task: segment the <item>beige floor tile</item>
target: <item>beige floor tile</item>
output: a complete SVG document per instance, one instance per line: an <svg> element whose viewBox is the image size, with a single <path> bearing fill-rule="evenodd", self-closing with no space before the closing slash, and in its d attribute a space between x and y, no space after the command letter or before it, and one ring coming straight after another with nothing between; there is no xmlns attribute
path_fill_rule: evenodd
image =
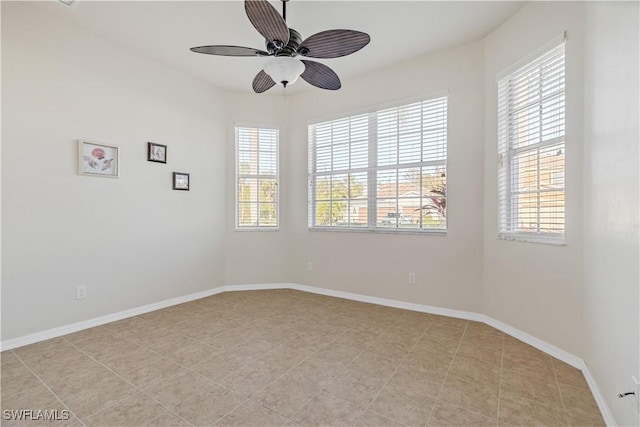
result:
<svg viewBox="0 0 640 427"><path fill-rule="evenodd" d="M561 408L562 406L557 382L553 379L546 377L529 374L525 374L507 371L503 371L501 378L501 390L505 391L553 406Z"/></svg>
<svg viewBox="0 0 640 427"><path fill-rule="evenodd" d="M584 376L580 370L573 367L567 364L556 359L552 359L553 368L554 368L558 383L576 387L588 389L589 387Z"/></svg>
<svg viewBox="0 0 640 427"><path fill-rule="evenodd" d="M567 421L565 415L561 408L529 399L524 396L509 392L501 392L500 404L498 418L500 425L523 426L523 427L544 425L549 426L567 426Z"/></svg>
<svg viewBox="0 0 640 427"><path fill-rule="evenodd" d="M552 380L555 378L554 372L550 358L546 359L534 358L518 353L504 353L502 367L506 371L542 377Z"/></svg>
<svg viewBox="0 0 640 427"><path fill-rule="evenodd" d="M138 388L142 389L147 388L164 380L167 378L177 374L184 369L179 365L171 360L161 358L145 366L134 370L121 375L123 378Z"/></svg>
<svg viewBox="0 0 640 427"><path fill-rule="evenodd" d="M350 364L349 363L349 368L353 370L367 375L371 377L386 379L392 375L402 361L401 359L396 359L394 360L386 358L370 351L367 351L363 353Z"/></svg>
<svg viewBox="0 0 640 427"><path fill-rule="evenodd" d="M470 336L474 336L480 334L486 334L493 335L501 337L504 337L505 334L501 331L489 325L482 322L469 321L467 328L465 332L465 336L469 337Z"/></svg>
<svg viewBox="0 0 640 427"><path fill-rule="evenodd" d="M343 371L326 386L324 390L329 393L335 396L359 405L365 405L371 402L377 393L385 383L384 379L374 377L370 377L357 371L353 371L347 368Z"/></svg>
<svg viewBox="0 0 640 427"><path fill-rule="evenodd" d="M324 392L321 392L303 407L301 411L293 417L296 422L305 426L351 426L364 412L364 408Z"/></svg>
<svg viewBox="0 0 640 427"><path fill-rule="evenodd" d="M70 344L64 338L60 337L25 346L12 350L18 357L24 361L30 361L34 359L42 359L67 351L78 351Z"/></svg>
<svg viewBox="0 0 640 427"><path fill-rule="evenodd" d="M117 403L111 407L86 418L82 421L87 427L92 426L113 426L136 425L143 425L155 419L165 412L164 407L146 395L139 393Z"/></svg>
<svg viewBox="0 0 640 427"><path fill-rule="evenodd" d="M413 346L414 343L407 345L403 344L399 344L396 342L385 339L380 339L367 348L367 352L372 352L389 359L402 361L407 355L409 351Z"/></svg>
<svg viewBox="0 0 640 427"><path fill-rule="evenodd" d="M395 421L408 426L425 425L429 417L434 402L434 398L421 394L417 394L402 386L391 383L387 383L380 392L368 409Z"/></svg>
<svg viewBox="0 0 640 427"><path fill-rule="evenodd" d="M505 354L519 354L531 358L537 358L543 360L549 360L550 356L547 354L517 339L509 336L505 334L504 345L504 350Z"/></svg>
<svg viewBox="0 0 640 427"><path fill-rule="evenodd" d="M168 357L180 365L187 367L191 367L200 363L219 353L218 351L207 345L199 343L194 343L187 346L183 347L176 351L171 353Z"/></svg>
<svg viewBox="0 0 640 427"><path fill-rule="evenodd" d="M353 426L356 427L402 427L402 424L396 421L390 419L372 411L367 411L354 421Z"/></svg>
<svg viewBox="0 0 640 427"><path fill-rule="evenodd" d="M38 375L44 381L48 383L51 381L71 375L81 373L85 371L90 371L100 366L100 364L88 356L78 353L76 357L60 361L40 361L42 362L30 366Z"/></svg>
<svg viewBox="0 0 640 427"><path fill-rule="evenodd" d="M455 354L459 346L460 338L454 339L447 337L423 335L415 345L411 348L410 353L419 354L425 354L443 357L447 355L450 359Z"/></svg>
<svg viewBox="0 0 640 427"><path fill-rule="evenodd" d="M101 358L97 356L96 360L103 364L110 369L120 374L124 374L137 369L147 366L156 362L161 359L161 356L140 346L134 345L120 351Z"/></svg>
<svg viewBox="0 0 640 427"><path fill-rule="evenodd" d="M474 381L497 385L499 385L501 373L500 364L493 364L463 355L456 355L450 367L452 374L458 374L469 378Z"/></svg>
<svg viewBox="0 0 640 427"><path fill-rule="evenodd" d="M422 395L431 397L435 399L437 396L444 382L445 374L441 373L437 375L435 374L428 376L409 378L401 374L401 371L397 371L389 380L389 382L399 386L409 393L417 395Z"/></svg>
<svg viewBox="0 0 640 427"><path fill-rule="evenodd" d="M206 394L212 390L217 390L220 386L216 384L212 381L192 371L183 370L169 378L150 387L143 391L172 410L181 402L195 394Z"/></svg>
<svg viewBox="0 0 640 427"><path fill-rule="evenodd" d="M209 388L206 392L200 392L193 395L175 406L174 410L176 414L195 426L211 425L224 416L245 400L243 397L219 386L213 388Z"/></svg>
<svg viewBox="0 0 640 427"><path fill-rule="evenodd" d="M310 399L320 392L322 388L317 382L303 376L289 373L272 383L253 397L254 400L282 415L287 417L291 417L300 411L304 405L308 403Z"/></svg>
<svg viewBox="0 0 640 427"><path fill-rule="evenodd" d="M289 370L308 358L313 353L306 349L286 349L279 347L274 350L261 357L261 359L276 366L281 367L284 371Z"/></svg>
<svg viewBox="0 0 640 427"><path fill-rule="evenodd" d="M272 382L285 373L285 372L280 366L269 363L263 360L257 360L246 365L231 373L218 382L237 393L246 397L250 397L260 391Z"/></svg>
<svg viewBox="0 0 640 427"><path fill-rule="evenodd" d="M75 395L81 394L84 391L98 386L104 383L109 384L120 381L117 375L110 371L106 368L95 362L90 368L84 368L73 373L62 377L52 377L47 379L46 382L53 392L57 394L63 400Z"/></svg>
<svg viewBox="0 0 640 427"><path fill-rule="evenodd" d="M2 411L7 410L32 409L34 410L41 409L46 409L48 404L59 401L58 400L55 395L50 392L44 385L38 383L38 385L20 390L11 394L2 392L1 407Z"/></svg>
<svg viewBox="0 0 640 427"><path fill-rule="evenodd" d="M333 342L318 350L314 355L314 357L324 359L330 361L335 361L347 364L354 360L364 349L348 344L337 344Z"/></svg>
<svg viewBox="0 0 640 427"><path fill-rule="evenodd" d="M144 427L191 427L191 424L181 418L177 415L165 409L159 416L149 421L144 423Z"/></svg>
<svg viewBox="0 0 640 427"><path fill-rule="evenodd" d="M488 383L480 382L463 374L455 372L450 372L447 376L438 396L438 400L446 402L484 415L490 417L496 417L497 412L499 389L498 383Z"/></svg>
<svg viewBox="0 0 640 427"><path fill-rule="evenodd" d="M291 419L303 425L399 425L403 424L434 425L523 425L538 424L603 425L603 420L581 372L520 341L481 323L415 312L289 290L228 292L1 353L2 409L9 405L35 408L64 406L47 387L55 391L73 411L93 424L148 425L190 425L173 411L176 407L194 423L212 423L224 416L227 425L287 424ZM500 416L498 420L498 388L500 392ZM75 417L66 424L80 423ZM238 407L250 395L251 400Z"/></svg>
<svg viewBox="0 0 640 427"><path fill-rule="evenodd" d="M436 402L426 426L450 427L448 426L469 427L481 427L488 426L495 427L498 420L494 417L490 417L455 406L445 402Z"/></svg>
<svg viewBox="0 0 640 427"><path fill-rule="evenodd" d="M461 339L464 333L465 327L458 325L449 325L445 323L432 323L425 331L423 337L435 337L450 340L457 340Z"/></svg>
<svg viewBox="0 0 640 427"><path fill-rule="evenodd" d="M4 366L5 365L10 363L14 363L19 360L18 359L16 355L10 350L6 351L4 351L0 353L0 364Z"/></svg>
<svg viewBox="0 0 640 427"><path fill-rule="evenodd" d="M290 372L295 375L300 375L314 381L318 384L325 384L347 367L347 364L337 361L330 361L314 357L316 356L311 356L293 368Z"/></svg>
<svg viewBox="0 0 640 427"><path fill-rule="evenodd" d="M560 384L560 391L568 419L570 425L575 426L583 425L587 426L592 425L603 425L604 421L596 402L591 392L588 388L570 386L565 384Z"/></svg>
<svg viewBox="0 0 640 427"><path fill-rule="evenodd" d="M292 420L288 419L252 400L248 400L236 408L230 413L215 423L215 426L250 426L259 424L262 427L292 426L296 425Z"/></svg>
<svg viewBox="0 0 640 427"><path fill-rule="evenodd" d="M15 394L27 389L36 388L42 385L41 381L30 371L20 363L21 364L15 366L3 365L0 383L0 389L3 396Z"/></svg>
<svg viewBox="0 0 640 427"><path fill-rule="evenodd" d="M81 419L112 406L119 401L126 398L135 392L135 389L129 384L117 377L110 377L97 382L90 387L85 388L77 393L63 399L64 402L74 414Z"/></svg>

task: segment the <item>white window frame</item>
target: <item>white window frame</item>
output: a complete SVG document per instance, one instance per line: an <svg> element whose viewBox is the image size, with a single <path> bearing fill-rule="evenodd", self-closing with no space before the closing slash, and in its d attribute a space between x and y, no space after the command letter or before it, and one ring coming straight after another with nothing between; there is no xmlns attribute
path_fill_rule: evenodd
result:
<svg viewBox="0 0 640 427"><path fill-rule="evenodd" d="M565 33L563 33L502 72L497 76L498 90L498 157L497 161L498 177L498 208L497 212L498 228L498 238L504 240L561 245L565 245L566 217L566 182L563 178L566 174L566 84L564 80L566 69ZM558 56L561 51L563 63L562 68L563 79L561 88L550 96L540 97L538 101L532 102L528 107L540 105L540 117L542 116L542 105L547 99L562 95L562 134L544 141L541 134L539 142L519 147L514 147L517 141L511 139L511 131L513 124L511 117L516 112L512 110L510 81L533 71L542 69L548 59ZM561 192L563 200L562 221L562 232L541 231L541 194L546 192L540 188L540 152L555 146L560 146L564 164L561 173L564 185L547 191ZM538 195L535 207L537 212L536 231L523 231L518 223L519 208L513 198L518 193L512 189L519 179L515 170L514 158L519 155L536 152L537 170L535 176L538 188L527 193ZM541 133L546 121L540 118L539 127Z"/></svg>
<svg viewBox="0 0 640 427"><path fill-rule="evenodd" d="M235 171L234 176L235 180L234 189L234 222L236 231L279 231L280 223L280 182L279 178L280 170L279 164L280 144L279 129L277 126L236 123L234 129L234 155ZM258 201L257 205L257 226L243 226L239 224L239 210L240 204L238 198L238 183L241 178L256 179L271 179L275 179L277 188L275 204L276 208L276 225L259 225L260 215L260 205ZM239 129L274 130L276 137L276 171L275 175L260 175L259 162L256 166L256 174L239 174Z"/></svg>
<svg viewBox="0 0 640 427"><path fill-rule="evenodd" d="M448 159L448 140L449 130L448 125L449 95L447 90L441 90L418 97L402 100L368 109L349 113L335 117L309 122L308 162L309 166L308 179L308 230L313 231L359 232L403 234L426 234L443 236L447 234L448 226L448 214L445 218L445 228L422 228L381 227L377 225L377 175L379 171L442 166L446 174ZM378 153L376 120L376 114L388 109L404 107L415 103L433 101L441 98L445 98L445 149L446 155L444 160L429 161L383 166L377 166ZM338 172L316 173L316 156L314 143L311 130L312 126L342 119L346 119L367 114L369 119L368 132L368 167L342 170ZM359 173L367 172L367 226L354 227L350 226L332 225L328 226L315 224L316 217L315 182L318 175ZM446 191L444 197L448 204L448 191ZM419 225L422 227L422 214Z"/></svg>

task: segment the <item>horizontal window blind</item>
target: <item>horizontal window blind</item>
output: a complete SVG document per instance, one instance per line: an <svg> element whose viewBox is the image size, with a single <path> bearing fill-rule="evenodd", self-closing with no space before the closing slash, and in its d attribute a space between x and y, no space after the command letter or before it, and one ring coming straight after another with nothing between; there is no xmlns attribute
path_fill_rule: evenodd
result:
<svg viewBox="0 0 640 427"><path fill-rule="evenodd" d="M309 126L309 227L314 228L389 230L446 230L447 100L446 96L316 124Z"/></svg>
<svg viewBox="0 0 640 427"><path fill-rule="evenodd" d="M562 241L564 237L565 219L565 57L564 41L499 80L498 85L498 206L499 237L507 239L546 241Z"/></svg>
<svg viewBox="0 0 640 427"><path fill-rule="evenodd" d="M276 229L278 225L279 210L278 199L278 130L269 128L236 127L236 229Z"/></svg>

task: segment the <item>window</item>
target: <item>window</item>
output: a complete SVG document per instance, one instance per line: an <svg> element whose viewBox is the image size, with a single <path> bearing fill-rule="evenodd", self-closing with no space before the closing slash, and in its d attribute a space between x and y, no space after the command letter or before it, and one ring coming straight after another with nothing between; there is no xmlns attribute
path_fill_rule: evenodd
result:
<svg viewBox="0 0 640 427"><path fill-rule="evenodd" d="M565 226L565 62L564 37L542 53L528 60L526 64L517 66L498 81L498 189L499 207L498 211L499 237L507 239L556 243L563 241Z"/></svg>
<svg viewBox="0 0 640 427"><path fill-rule="evenodd" d="M319 229L415 231L446 231L446 172L447 150L447 96L439 96L434 98L405 105L320 123L309 126L309 227Z"/></svg>
<svg viewBox="0 0 640 427"><path fill-rule="evenodd" d="M278 130L270 128L236 127L235 131L236 147L236 229L277 229L279 213L278 198Z"/></svg>

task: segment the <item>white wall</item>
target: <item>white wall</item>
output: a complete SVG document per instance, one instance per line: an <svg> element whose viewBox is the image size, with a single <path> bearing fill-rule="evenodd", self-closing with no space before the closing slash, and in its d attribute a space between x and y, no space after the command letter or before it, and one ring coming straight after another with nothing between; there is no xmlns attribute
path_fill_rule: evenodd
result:
<svg viewBox="0 0 640 427"><path fill-rule="evenodd" d="M577 355L582 354L582 243L582 158L583 154L582 123L582 28L583 4L579 2L532 2L524 7L484 40L485 62L484 145L485 171L484 200L485 204L484 239L484 311L487 315L518 328ZM566 52L566 246L556 246L497 240L497 74L566 30L567 34Z"/></svg>
<svg viewBox="0 0 640 427"><path fill-rule="evenodd" d="M229 184L226 188L226 209L227 221L225 225L226 234L225 245L225 283L230 285L241 284L284 283L290 282L290 249L289 234L291 219L291 212L289 208L290 182L288 155L288 140L285 126L287 122L285 112L288 100L280 96L277 87L270 90L278 95L263 94L259 96L252 94L228 93L227 100L226 177ZM235 138L234 129L235 125L278 127L279 133L280 155L279 159L280 175L279 195L280 209L279 215L280 227L279 231L235 231Z"/></svg>
<svg viewBox="0 0 640 427"><path fill-rule="evenodd" d="M617 393L632 390L630 376L634 375L640 379L639 256L639 154L639 53L638 2L595 2L586 4L585 25L585 82L584 125L585 161L584 176L585 198L584 202L585 280L584 312L585 342L584 358L620 425L640 425L640 420L632 407L633 398L617 399Z"/></svg>
<svg viewBox="0 0 640 427"><path fill-rule="evenodd" d="M224 283L223 247L225 216L223 205L215 196L225 192L225 125L224 96L206 85L72 27L41 14L37 2L2 3L2 336L3 340L207 289ZM119 179L78 176L76 140L80 138L120 146L121 174ZM168 145L168 165L145 161L147 140ZM172 171L191 172L191 192L171 191ZM75 286L88 286L87 299L75 301Z"/></svg>
<svg viewBox="0 0 640 427"><path fill-rule="evenodd" d="M290 146L292 229L292 280L297 283L416 303L480 312L482 289L481 279L482 221L482 122L482 43L476 42L398 64L355 79L346 79L341 90L337 92L310 91L294 97L290 111ZM449 90L448 155L448 232L446 236L342 232L308 232L307 215L307 126L309 121L335 117L418 96L441 90ZM416 273L416 285L408 285L408 272ZM314 271L306 272L307 261L312 262Z"/></svg>

